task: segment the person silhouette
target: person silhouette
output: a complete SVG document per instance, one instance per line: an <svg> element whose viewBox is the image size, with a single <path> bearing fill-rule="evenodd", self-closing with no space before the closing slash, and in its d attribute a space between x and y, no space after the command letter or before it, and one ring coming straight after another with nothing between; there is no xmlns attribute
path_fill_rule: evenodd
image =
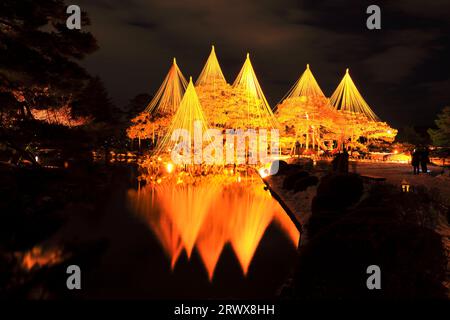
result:
<svg viewBox="0 0 450 320"><path fill-rule="evenodd" d="M422 173L426 173L428 172L427 165L430 162L429 157L429 152L428 147L425 147L421 152L420 161L422 172Z"/></svg>

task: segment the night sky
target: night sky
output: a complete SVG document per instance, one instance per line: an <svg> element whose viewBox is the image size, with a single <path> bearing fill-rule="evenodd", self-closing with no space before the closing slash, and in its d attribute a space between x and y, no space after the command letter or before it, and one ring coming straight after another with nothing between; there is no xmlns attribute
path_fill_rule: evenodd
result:
<svg viewBox="0 0 450 320"><path fill-rule="evenodd" d="M101 77L116 105L122 106L138 93L153 94L161 83L175 56L184 76L197 78L210 51L211 44L215 44L218 57L228 82L232 83L244 61L246 52L250 52L254 68L269 102L274 106L295 82L308 63L326 95L330 96L349 66L352 77L363 96L380 118L397 127L408 125L431 125L440 109L450 103L450 0L419 0L367 1L359 0L342 1L316 0L215 0L78 0L76 4L89 14L92 24L89 29L97 39L101 48L82 63L91 73ZM371 31L366 28L366 7L371 4L380 5L382 14L382 29Z"/></svg>

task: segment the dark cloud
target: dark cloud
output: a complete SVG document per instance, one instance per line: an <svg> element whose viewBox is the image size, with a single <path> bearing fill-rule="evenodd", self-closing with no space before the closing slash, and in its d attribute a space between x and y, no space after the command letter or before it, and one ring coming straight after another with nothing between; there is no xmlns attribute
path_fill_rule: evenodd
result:
<svg viewBox="0 0 450 320"><path fill-rule="evenodd" d="M370 31L366 28L366 8L372 2L357 0L344 1L318 0L258 0L174 0L170 1L128 0L80 0L82 8L89 13L92 21L91 30L99 41L100 50L83 62L89 71L102 77L115 101L121 106L139 92L152 93L158 88L175 55L185 76L197 77L209 52L211 44L215 44L223 70L229 82L233 81L244 60L246 52L250 52L254 67L269 101L274 104L280 99L303 71L306 63L310 65L325 93L330 96L348 66L361 92L378 115L396 125L431 123L437 111L450 102L450 92L444 88L450 82L449 69L450 2L442 0L424 3L417 0L378 1L382 11L382 30Z"/></svg>
<svg viewBox="0 0 450 320"><path fill-rule="evenodd" d="M129 20L125 22L128 24L128 25L136 27L145 29L149 29L151 30L156 28L158 26L154 23L145 21L135 19L133 20Z"/></svg>

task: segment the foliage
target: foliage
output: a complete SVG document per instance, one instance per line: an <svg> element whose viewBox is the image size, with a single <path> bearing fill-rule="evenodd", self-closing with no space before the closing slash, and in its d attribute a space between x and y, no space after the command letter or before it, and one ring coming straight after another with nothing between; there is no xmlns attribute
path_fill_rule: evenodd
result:
<svg viewBox="0 0 450 320"><path fill-rule="evenodd" d="M97 45L93 36L88 32L76 30L69 30L66 26L66 6L62 0L23 1L5 0L0 3L0 92L5 92L16 99L3 106L0 112L15 117L32 117L31 109L56 109L69 105L85 86L89 76L76 62L97 49ZM83 13L83 25L89 25L89 19Z"/></svg>
<svg viewBox="0 0 450 320"><path fill-rule="evenodd" d="M321 227L301 250L294 278L294 293L296 298L305 299L396 299L400 298L405 299L447 299L447 290L443 284L446 279L447 259L440 235L424 224L420 216L436 209L436 204L419 194L402 193L398 187L387 185L374 185L363 200L353 208L338 212L330 207L328 212L322 211L323 217L335 215L333 223ZM366 290L365 281L368 276L361 281L361 277L369 265L379 265L382 273L382 290Z"/></svg>
<svg viewBox="0 0 450 320"><path fill-rule="evenodd" d="M246 59L240 71L233 84L238 100L240 109L247 107L247 113L243 115L247 116L246 124L247 127L263 127L269 129L278 127L277 121L274 117L272 109L269 104L260 85L250 59L250 55L247 53Z"/></svg>
<svg viewBox="0 0 450 320"><path fill-rule="evenodd" d="M113 104L100 78L98 76L90 79L85 87L77 98L72 104L72 114L76 117L92 117L97 122L114 122L118 119L119 111Z"/></svg>
<svg viewBox="0 0 450 320"><path fill-rule="evenodd" d="M307 176L309 177L302 178L297 181L296 182L294 188L294 192L305 191L308 187L317 185L319 183L319 179L315 176Z"/></svg>
<svg viewBox="0 0 450 320"><path fill-rule="evenodd" d="M131 139L148 139L152 138L154 133L157 134L163 132L167 127L170 121L170 117L163 117L155 118L151 116L148 112L143 112L131 120L132 124L127 130L127 136Z"/></svg>
<svg viewBox="0 0 450 320"><path fill-rule="evenodd" d="M312 97L302 96L285 99L277 108L276 115L278 120L284 129L283 135L294 138L302 144L317 145L325 150L324 141L329 140L337 141L340 146L343 142L348 146L364 149L366 148L359 140L361 136L371 140L380 140L392 142L396 136L397 130L390 128L385 122L373 121L363 115L347 111L337 110L331 108L326 98L318 96Z"/></svg>
<svg viewBox="0 0 450 320"><path fill-rule="evenodd" d="M306 70L276 109L276 120L268 104L254 71L248 54L242 69L231 87L224 78L213 47L210 55L197 82L196 92L209 127L229 129L264 128L281 128L280 147L289 148L297 141L309 148L309 146L318 147L325 150L334 147L334 142L338 142L338 149L344 145L365 150L368 144L382 142L390 143L394 141L397 131L384 122L379 121L365 102L348 74L344 77L341 88L334 98L340 105L334 108L323 94L308 65ZM156 131L158 135L163 135L174 112L161 112L163 101L179 101L180 90L182 86L178 83L184 79L175 62L157 93L158 99L153 99L146 111L148 115L141 114L132 121L135 127L128 130L128 137L147 138ZM346 106L349 101L356 106ZM325 145L325 141L333 144Z"/></svg>
<svg viewBox="0 0 450 320"><path fill-rule="evenodd" d="M296 183L299 180L310 176L308 172L302 170L294 173L291 173L284 178L282 187L286 190L293 190Z"/></svg>
<svg viewBox="0 0 450 320"><path fill-rule="evenodd" d="M171 119L170 124L166 128L166 132L160 141L158 141L157 149L157 153L161 154L173 149L178 142L172 139L172 134L177 130L184 130L189 134L189 138L193 140L197 124L200 124L200 129L204 134L208 128L208 124L206 119L191 78L177 111ZM209 135L204 135L203 139L208 139Z"/></svg>
<svg viewBox="0 0 450 320"><path fill-rule="evenodd" d="M316 195L312 203L312 215L309 222L308 230L310 235L316 234L317 230L335 221L344 209L358 202L363 193L363 183L361 178L355 174L330 174L321 179Z"/></svg>
<svg viewBox="0 0 450 320"><path fill-rule="evenodd" d="M327 99L319 96L313 97L302 96L300 97L289 98L283 101L277 108L276 115L279 122L284 129L284 133L287 135L296 136L302 143L306 143L306 135L311 136L309 139L312 143L312 135L316 134L315 140L317 141L320 136L327 139L329 133L336 132L337 130L336 122L340 116L337 111L329 107Z"/></svg>
<svg viewBox="0 0 450 320"><path fill-rule="evenodd" d="M235 88L225 83L221 83L213 85L205 85L197 86L196 89L203 110L210 126L215 127L230 129L263 128L271 128L272 124L269 115L262 112L263 108L263 100L249 95L243 88L239 87Z"/></svg>
<svg viewBox="0 0 450 320"><path fill-rule="evenodd" d="M347 69L345 75L338 86L335 91L330 98L330 102L332 106L338 110L364 115L368 119L372 121L379 121L379 119L364 99L357 88L351 77L350 78L349 69Z"/></svg>
<svg viewBox="0 0 450 320"><path fill-rule="evenodd" d="M419 132L417 127L413 126L404 126L399 130L399 134L396 138L397 141L402 142L409 143L413 145L416 145L427 144L430 142L428 137L423 132Z"/></svg>
<svg viewBox="0 0 450 320"><path fill-rule="evenodd" d="M57 146L64 141L64 149L74 150L85 145L87 136L105 145L107 139L94 128L102 126L109 135L113 131L109 125L116 124L118 110L113 106L103 85L98 77L92 78L79 63L85 56L94 52L98 48L94 35L84 30L69 30L66 25L67 14L66 10L67 6L62 0L20 1L5 0L0 3L0 123L0 137L24 155L32 144L35 148L47 143L47 147ZM88 26L90 22L87 16L83 11L82 16L83 27ZM57 129L59 133L48 139L47 132ZM77 136L76 143L67 143L73 134ZM63 130L63 126L67 128L80 127L82 130Z"/></svg>
<svg viewBox="0 0 450 320"><path fill-rule="evenodd" d="M56 124L65 126L70 127L75 127L84 125L90 122L93 119L87 116L83 117L84 116L74 117L72 115L72 110L69 106L65 106L57 109L45 109L47 110L32 109L31 112L34 119L46 122L50 124Z"/></svg>
<svg viewBox="0 0 450 320"><path fill-rule="evenodd" d="M127 136L131 139L146 139L155 138L156 136L163 137L167 132L168 127L180 104L187 86L187 83L174 58L172 64L160 87L151 100L139 114L131 119L131 125L127 130ZM149 95L139 95L130 102L128 114L132 113L133 109L140 108L139 104L143 103L143 100L148 99Z"/></svg>
<svg viewBox="0 0 450 320"><path fill-rule="evenodd" d="M142 93L137 95L129 101L129 102L125 107L125 114L126 120L130 121L141 113L148 105L152 99L151 95L144 93Z"/></svg>

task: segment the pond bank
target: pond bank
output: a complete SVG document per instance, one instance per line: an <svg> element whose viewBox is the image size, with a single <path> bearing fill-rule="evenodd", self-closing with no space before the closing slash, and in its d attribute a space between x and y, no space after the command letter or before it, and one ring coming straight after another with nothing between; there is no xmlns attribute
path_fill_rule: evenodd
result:
<svg viewBox="0 0 450 320"><path fill-rule="evenodd" d="M400 164L358 163L349 169L360 174L386 177L386 182L373 182L365 181L362 196L350 206L339 209L335 206L355 191L341 192L346 188L321 188L321 200L313 206L313 199L319 189L315 186L308 187L305 191L297 192L284 189L285 175L277 175L264 178L266 183L276 199L286 206L301 225L307 229L302 232L302 238L307 236L308 240L302 239L302 245L299 249L299 265L288 298L325 298L366 295L358 286L358 279L347 271L360 272L354 267L363 268L366 262L380 260L390 271L391 283L387 282L385 287L389 291L384 297L402 296L419 297L442 297L438 283L444 284L449 295L449 271L450 262L449 237L450 233L446 213L446 192L449 187L448 177L437 172L431 167L432 173L428 175L412 176L409 166ZM340 271L348 275L348 281L353 281L353 289L347 289L343 282L335 281L340 275L331 276L322 266L339 262ZM401 192L400 182L404 179L409 179L412 192L407 193ZM328 284L318 291L313 279L324 281L319 275L321 269ZM328 171L315 168L307 168L311 175L324 176ZM338 198L327 205L326 199L333 199L333 194L339 194ZM310 234L310 229L312 223L316 224L314 234ZM404 286L412 280L413 284L409 291ZM411 262L416 259L423 261L419 264ZM328 189L326 198L322 193ZM445 264L447 268L447 275L445 278ZM413 256L406 252L414 252ZM404 267L409 271L406 275ZM421 285L428 288L422 290ZM389 257L391 252L395 257Z"/></svg>
<svg viewBox="0 0 450 320"><path fill-rule="evenodd" d="M154 189L150 184L138 183L136 172L127 165L93 166L79 168L71 167L67 170L51 169L30 172L26 169L17 168L20 179L13 173L10 178L18 184L18 190L1 204L9 207L11 221L17 224L7 226L10 231L20 228L35 228L41 236L16 232L9 237L27 243L21 246L13 242L8 248L4 240L0 245L0 263L5 256L8 264L1 264L0 268L9 268L0 279L0 296L32 299L71 298L98 299L119 298L164 299L259 298L272 298L295 264L299 234L291 220L256 177L252 180L241 179L222 185L221 179L213 189L210 179L202 183L167 185L162 182ZM79 265L82 271L82 293L70 292L64 287L67 276L65 270L69 263ZM44 207L48 220L41 220L40 212L34 212L34 202L39 202L49 203ZM21 202L22 197L32 198L33 202L23 208L14 205ZM42 225L50 225L55 221L59 222L50 231Z"/></svg>

